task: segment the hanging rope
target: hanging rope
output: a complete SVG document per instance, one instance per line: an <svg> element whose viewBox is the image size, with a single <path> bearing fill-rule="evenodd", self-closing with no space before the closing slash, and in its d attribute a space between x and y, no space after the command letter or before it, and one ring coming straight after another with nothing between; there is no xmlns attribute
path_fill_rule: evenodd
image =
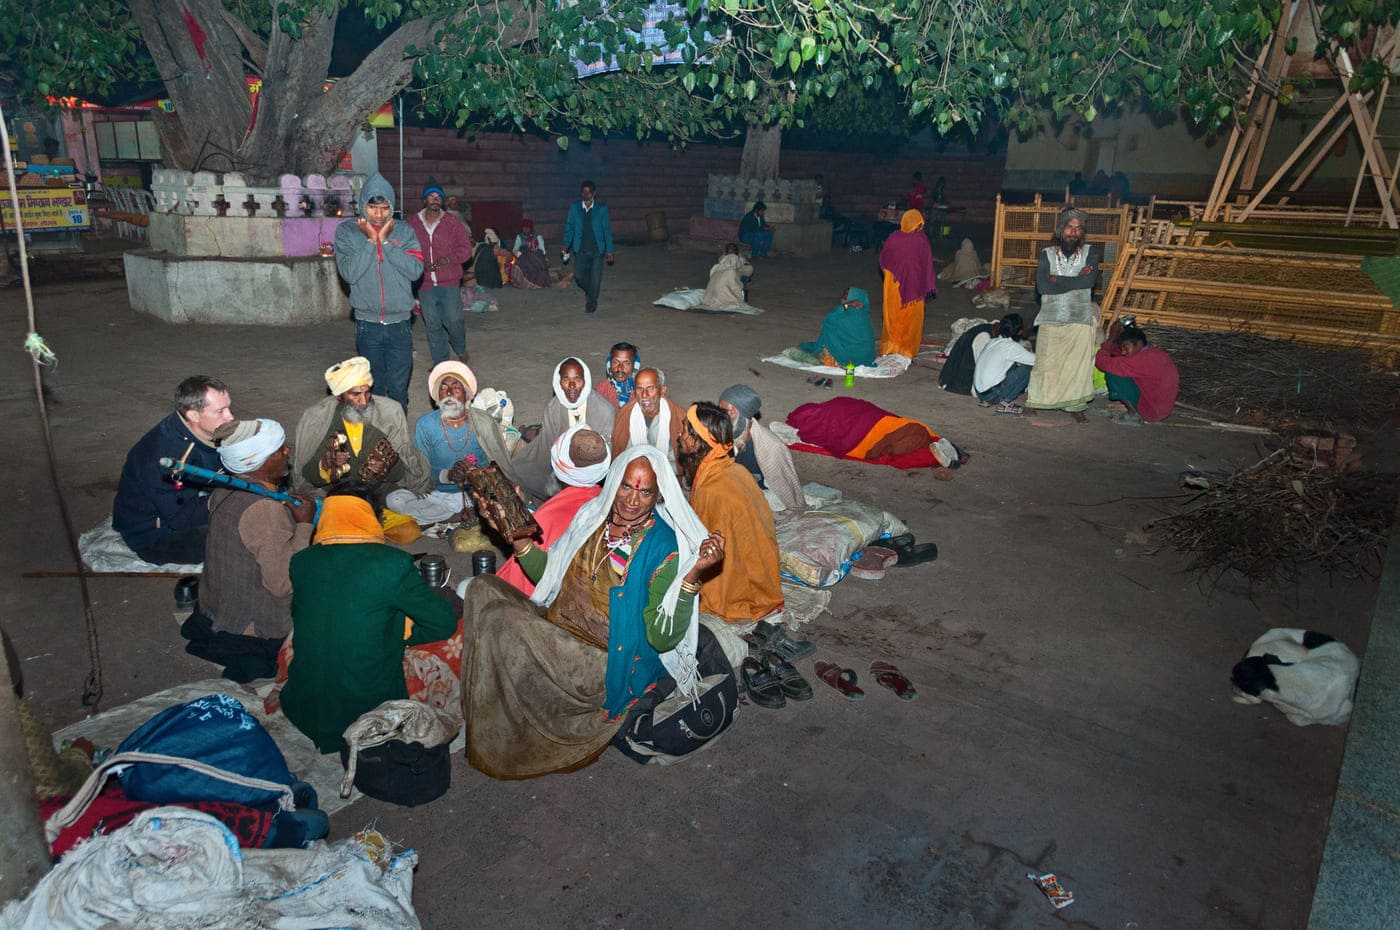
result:
<svg viewBox="0 0 1400 930"><path fill-rule="evenodd" d="M24 350L31 356L35 391L51 480L54 488L66 537L77 568L77 574L81 595L89 661L89 669L84 682L82 705L94 708L98 706L103 694L100 646L88 583L88 574L80 553L77 536L59 475L42 379L42 366L56 364L57 357L37 331L32 289L29 273L27 253L6 115L0 106L0 139L18 248L21 277L26 303L28 324Z"/></svg>

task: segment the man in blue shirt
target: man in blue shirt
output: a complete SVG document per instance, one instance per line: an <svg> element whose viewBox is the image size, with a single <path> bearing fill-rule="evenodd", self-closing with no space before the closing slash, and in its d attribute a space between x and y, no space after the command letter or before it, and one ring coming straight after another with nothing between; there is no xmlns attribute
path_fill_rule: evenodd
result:
<svg viewBox="0 0 1400 930"><path fill-rule="evenodd" d="M596 185L589 179L581 185L581 199L571 204L564 227L563 258L567 262L571 255L578 257L574 281L586 294L585 312L594 313L598 308L598 297L601 284L603 261L610 265L614 264L613 241L607 205L595 200Z"/></svg>
<svg viewBox="0 0 1400 930"><path fill-rule="evenodd" d="M392 491L385 499L385 505L392 510L410 516L422 525L453 519L474 520L474 512L466 512L461 486L466 470L496 463L512 484L520 484L518 472L512 467L500 424L485 411L470 405L477 390L477 379L469 367L459 361L449 360L434 367L428 378L429 394L438 408L419 417L414 426L414 446L427 460L434 489L424 497L404 490Z"/></svg>

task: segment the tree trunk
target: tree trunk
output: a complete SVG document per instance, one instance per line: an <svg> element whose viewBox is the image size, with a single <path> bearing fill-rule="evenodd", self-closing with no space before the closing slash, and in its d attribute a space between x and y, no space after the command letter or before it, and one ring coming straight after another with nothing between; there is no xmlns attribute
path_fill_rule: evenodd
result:
<svg viewBox="0 0 1400 930"><path fill-rule="evenodd" d="M775 125L766 127L750 125L746 134L741 160L739 174L741 178L763 180L776 180L779 176L779 159L782 135L782 127Z"/></svg>
<svg viewBox="0 0 1400 930"><path fill-rule="evenodd" d="M184 170L239 171L253 184L276 186L279 174L331 173L369 115L411 83L415 59L407 50L431 48L443 21L427 17L406 21L368 55L354 73L325 88L336 21L336 4L314 6L295 39L281 30L275 6L267 40L236 19L220 0L134 0L131 10L176 110L173 118L157 116L166 165ZM492 40L503 46L514 46L538 35L536 19L519 0L481 6L483 22L494 7L499 34ZM255 112L247 83L247 74L262 77Z"/></svg>

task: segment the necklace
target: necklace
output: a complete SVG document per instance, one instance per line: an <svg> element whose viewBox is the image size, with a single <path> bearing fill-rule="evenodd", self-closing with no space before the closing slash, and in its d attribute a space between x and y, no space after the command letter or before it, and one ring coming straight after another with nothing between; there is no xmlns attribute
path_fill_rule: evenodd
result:
<svg viewBox="0 0 1400 930"><path fill-rule="evenodd" d="M465 451L471 443L473 432L469 414L465 419L466 433L460 445L454 444L445 421L441 416L439 419L445 442L449 449L455 453L459 453Z"/></svg>
<svg viewBox="0 0 1400 930"><path fill-rule="evenodd" d="M623 567L616 572L620 575L632 553L632 544L636 531L649 524L653 515L649 514L634 523L623 527L619 537L614 537L612 531L613 521L611 517L599 533L588 558L588 563L592 565L589 582L595 582L604 565L622 550L626 550L626 558Z"/></svg>

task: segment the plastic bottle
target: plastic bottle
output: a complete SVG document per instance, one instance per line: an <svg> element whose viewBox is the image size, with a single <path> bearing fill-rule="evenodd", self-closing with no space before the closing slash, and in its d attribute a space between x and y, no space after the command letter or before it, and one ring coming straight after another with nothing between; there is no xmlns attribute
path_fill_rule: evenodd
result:
<svg viewBox="0 0 1400 930"><path fill-rule="evenodd" d="M848 363L845 368L845 373L844 386L848 388L854 387L855 381L855 367L853 363Z"/></svg>

